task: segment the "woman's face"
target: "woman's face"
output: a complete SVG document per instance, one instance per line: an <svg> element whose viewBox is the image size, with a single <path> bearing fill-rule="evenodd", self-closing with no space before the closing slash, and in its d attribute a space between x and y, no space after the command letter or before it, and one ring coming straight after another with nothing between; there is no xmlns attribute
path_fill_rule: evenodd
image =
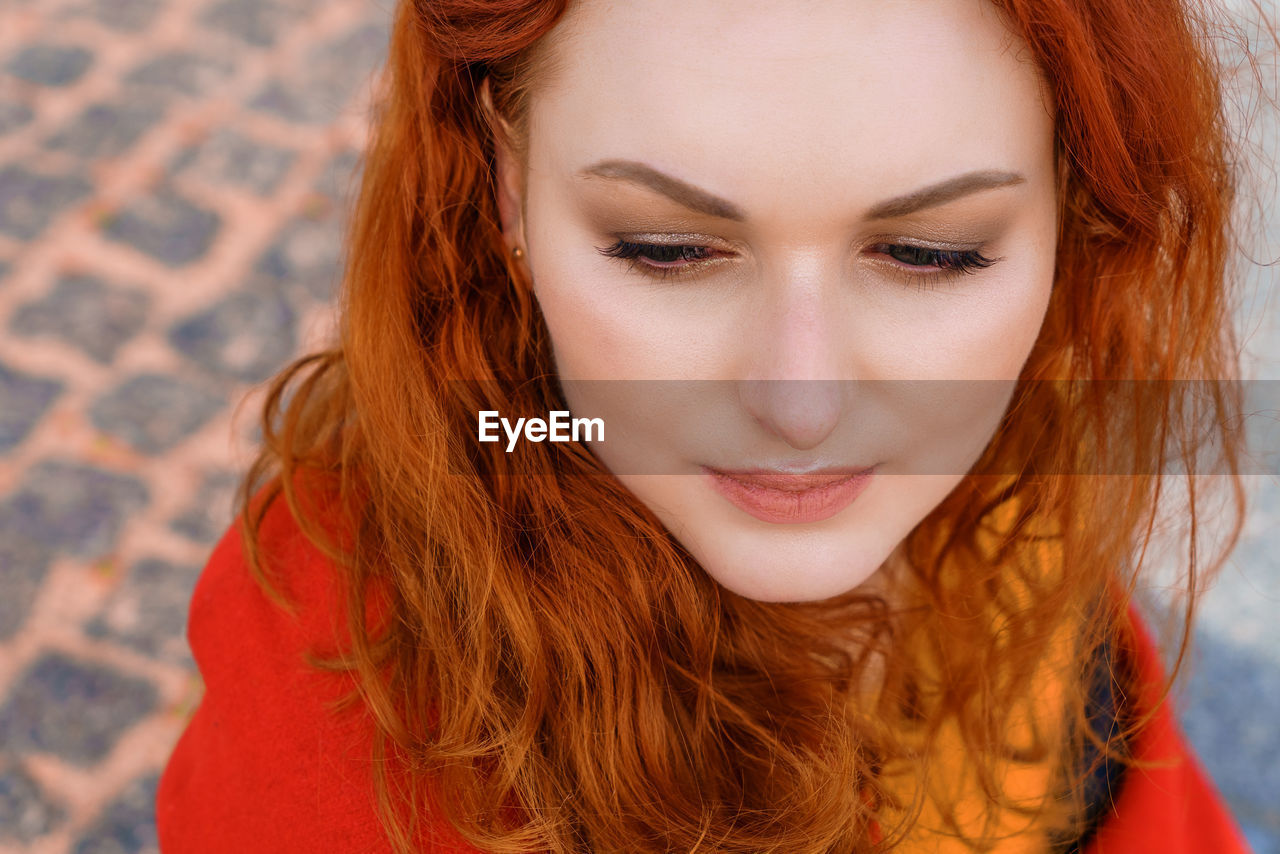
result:
<svg viewBox="0 0 1280 854"><path fill-rule="evenodd" d="M980 0L821 0L794 4L745 0L579 0L550 36L554 69L530 102L527 162L499 153L504 232L525 255L569 408L604 420L606 442L589 447L724 588L765 602L826 599L865 583L886 563L905 537L960 481L990 441L1041 326L1053 281L1057 214L1052 123L1035 69L991 6Z"/></svg>

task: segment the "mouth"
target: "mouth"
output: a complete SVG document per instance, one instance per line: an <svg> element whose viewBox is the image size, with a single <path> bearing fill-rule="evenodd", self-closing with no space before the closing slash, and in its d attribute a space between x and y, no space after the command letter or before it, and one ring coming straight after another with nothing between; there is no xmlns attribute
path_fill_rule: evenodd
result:
<svg viewBox="0 0 1280 854"><path fill-rule="evenodd" d="M721 470L705 466L703 470L718 493L744 512L763 521L780 524L808 523L822 521L835 515L853 502L870 484L876 467L855 467L829 468L807 472L788 472L775 469Z"/></svg>

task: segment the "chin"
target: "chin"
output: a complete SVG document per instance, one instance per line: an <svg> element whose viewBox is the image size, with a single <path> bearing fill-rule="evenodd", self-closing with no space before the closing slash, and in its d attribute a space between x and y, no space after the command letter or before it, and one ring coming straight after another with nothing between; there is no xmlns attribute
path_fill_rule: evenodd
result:
<svg viewBox="0 0 1280 854"><path fill-rule="evenodd" d="M766 543L753 543L751 538L737 538L719 548L689 544L690 551L707 573L723 587L743 597L763 602L800 602L825 600L845 593L862 585L876 573L892 552L893 544L885 544L883 548L845 542L829 543L816 536L800 541L778 542L771 547Z"/></svg>

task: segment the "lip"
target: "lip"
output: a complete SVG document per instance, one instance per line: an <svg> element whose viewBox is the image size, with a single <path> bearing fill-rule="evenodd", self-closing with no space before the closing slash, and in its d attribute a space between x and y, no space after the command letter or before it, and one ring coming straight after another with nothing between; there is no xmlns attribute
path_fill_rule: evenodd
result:
<svg viewBox="0 0 1280 854"><path fill-rule="evenodd" d="M823 521L835 515L853 502L870 483L875 468L831 468L802 473L763 469L743 470L719 470L703 465L703 470L715 490L740 509L756 518L770 523L793 524Z"/></svg>

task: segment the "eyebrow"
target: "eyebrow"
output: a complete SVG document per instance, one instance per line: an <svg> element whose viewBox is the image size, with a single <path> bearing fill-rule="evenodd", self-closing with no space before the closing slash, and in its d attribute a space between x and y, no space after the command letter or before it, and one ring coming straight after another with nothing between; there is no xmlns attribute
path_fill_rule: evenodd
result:
<svg viewBox="0 0 1280 854"><path fill-rule="evenodd" d="M582 170L578 177L595 177L628 181L646 186L691 210L714 217L740 222L746 219L745 213L735 204L637 161L627 160L604 160Z"/></svg>
<svg viewBox="0 0 1280 854"><path fill-rule="evenodd" d="M594 177L626 181L646 186L691 210L714 217L740 222L747 220L744 211L735 204L637 161L612 159L598 162L580 171L578 177ZM891 219L950 202L975 192L1023 183L1026 178L1020 173L996 170L980 170L963 174L878 203L869 210L867 219Z"/></svg>

